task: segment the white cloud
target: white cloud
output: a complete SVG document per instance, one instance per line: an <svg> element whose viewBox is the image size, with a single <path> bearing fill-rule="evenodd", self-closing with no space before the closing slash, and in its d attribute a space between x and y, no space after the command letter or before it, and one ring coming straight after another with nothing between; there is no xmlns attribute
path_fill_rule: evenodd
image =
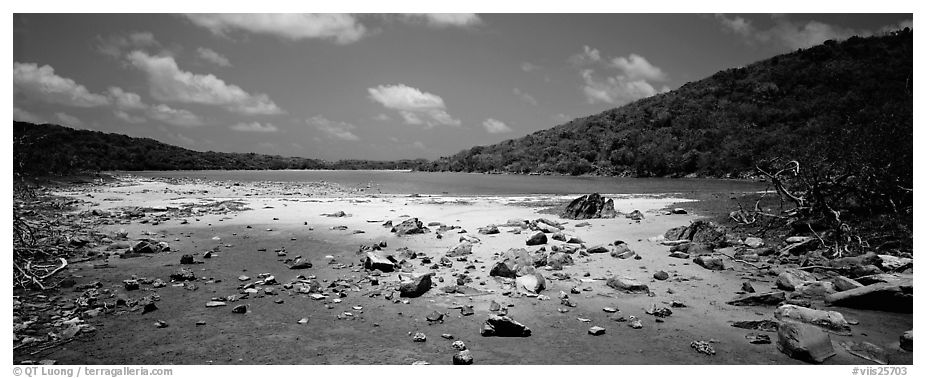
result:
<svg viewBox="0 0 926 378"><path fill-rule="evenodd" d="M594 66L595 68L584 68L579 71L583 81L582 91L589 103L604 103L616 105L621 105L670 90L664 84L660 89L656 89L656 84L667 80L667 75L658 67L651 64L645 57L632 53L627 57L616 57L609 60L603 60L599 50L583 45L583 52L570 58L573 64L584 66ZM596 74L595 69L601 69L605 71L604 76ZM617 71L608 73L607 71Z"/></svg>
<svg viewBox="0 0 926 378"><path fill-rule="evenodd" d="M48 122L42 117L35 114L14 106L14 121L27 122L35 124L44 124Z"/></svg>
<svg viewBox="0 0 926 378"><path fill-rule="evenodd" d="M574 55L569 58L569 62L574 65L579 66L597 63L601 61L600 51L594 48L585 45L583 48L583 52Z"/></svg>
<svg viewBox="0 0 926 378"><path fill-rule="evenodd" d="M246 132L250 132L269 133L278 131L278 128L274 125L269 123L263 124L256 122L249 123L239 123L234 125L230 127L232 130Z"/></svg>
<svg viewBox="0 0 926 378"><path fill-rule="evenodd" d="M65 113L61 112L57 112L55 115L56 120L61 124L65 126L74 127L81 127L85 124L80 119L72 115Z"/></svg>
<svg viewBox="0 0 926 378"><path fill-rule="evenodd" d="M425 145L420 141L416 141L411 145L414 147L421 150L425 150L427 149Z"/></svg>
<svg viewBox="0 0 926 378"><path fill-rule="evenodd" d="M503 122L492 118L488 118L483 122L483 126L487 132L494 134L511 132L513 130Z"/></svg>
<svg viewBox="0 0 926 378"><path fill-rule="evenodd" d="M224 56L209 48L199 47L197 49L197 53L201 59L212 63L222 67L231 67L232 65L227 57Z"/></svg>
<svg viewBox="0 0 926 378"><path fill-rule="evenodd" d="M345 122L337 122L329 120L321 116L315 116L306 120L308 124L313 126L320 131L324 132L329 138L350 141L355 141L360 139L359 137L350 131L357 127L353 125Z"/></svg>
<svg viewBox="0 0 926 378"><path fill-rule="evenodd" d="M97 50L105 55L118 58L124 54L124 50L160 46L160 44L155 38L151 32L134 32L127 35L113 35L105 38L97 36L98 43Z"/></svg>
<svg viewBox="0 0 926 378"><path fill-rule="evenodd" d="M74 80L56 75L53 68L49 65L39 66L34 63L24 63L14 62L13 76L14 92L14 99L16 94L23 94L30 97L52 103L76 107L95 107L109 104L108 99L104 96L92 93L83 85L77 84Z"/></svg>
<svg viewBox="0 0 926 378"><path fill-rule="evenodd" d="M602 79L595 76L591 69L581 71L581 75L585 83L582 89L589 103L605 103L617 105L622 105L643 98L649 97L659 93L651 84L644 80L632 80L623 75L619 75L608 77Z"/></svg>
<svg viewBox="0 0 926 378"><path fill-rule="evenodd" d="M181 109L175 109L163 104L149 107L146 113L149 117L175 126L193 127L203 125L204 121L197 115L187 110Z"/></svg>
<svg viewBox="0 0 926 378"><path fill-rule="evenodd" d="M146 120L144 117L134 116L124 111L120 110L114 110L113 113L115 117L126 122L136 124L145 122Z"/></svg>
<svg viewBox="0 0 926 378"><path fill-rule="evenodd" d="M864 37L874 35L873 31L865 29L853 29L812 20L799 22L793 21L786 16L773 16L773 25L766 29L759 29L754 26L751 21L740 16L731 16L718 14L714 16L724 29L744 38L748 43L759 43L776 45L791 50L810 47L821 44L827 40L844 40L854 36ZM878 29L877 33L883 33L912 26L912 20L904 20L894 25L886 25Z"/></svg>
<svg viewBox="0 0 926 378"><path fill-rule="evenodd" d="M631 80L665 81L666 76L661 69L652 65L643 57L639 55L631 53L628 58L622 57L618 57L611 60L614 67L622 71L625 76Z"/></svg>
<svg viewBox="0 0 926 378"><path fill-rule="evenodd" d="M413 21L422 20L432 27L470 27L482 24L482 20L478 15L469 13L422 13L420 14L404 14L405 18Z"/></svg>
<svg viewBox="0 0 926 378"><path fill-rule="evenodd" d="M377 87L368 89L370 99L381 104L387 108L397 110L399 114L407 124L432 126L439 125L448 125L457 126L461 124L461 120L455 119L446 112L446 107L441 97L403 84L396 85L381 85Z"/></svg>
<svg viewBox="0 0 926 378"><path fill-rule="evenodd" d="M539 70L541 67L535 64L528 62L522 62L520 67L523 71L528 72Z"/></svg>
<svg viewBox="0 0 926 378"><path fill-rule="evenodd" d="M147 74L152 96L161 101L169 101L222 106L231 111L250 115L259 114L279 114L284 112L265 94L249 94L238 86L226 83L212 74L202 75L180 70L174 58L169 56L152 56L140 51L134 51L127 56L132 64Z"/></svg>
<svg viewBox="0 0 926 378"><path fill-rule="evenodd" d="M107 91L110 98L117 109L131 109L135 110L147 108L147 105L143 103L143 102L138 94L131 92L127 92L118 87L109 87Z"/></svg>
<svg viewBox="0 0 926 378"><path fill-rule="evenodd" d="M533 106L538 106L538 102L537 101L534 97L529 94L522 91L518 88L514 88L513 93L517 96L523 101Z"/></svg>
<svg viewBox="0 0 926 378"><path fill-rule="evenodd" d="M374 120L381 121L387 121L391 120L391 117L384 113L380 113L373 117Z"/></svg>
<svg viewBox="0 0 926 378"><path fill-rule="evenodd" d="M271 35L292 40L313 39L319 39L332 40L340 44L345 44L357 41L365 35L366 29L353 15L343 14L308 14L278 13L276 14L190 14L184 15L196 25L205 28L218 35L223 35L232 30L241 30L253 33Z"/></svg>

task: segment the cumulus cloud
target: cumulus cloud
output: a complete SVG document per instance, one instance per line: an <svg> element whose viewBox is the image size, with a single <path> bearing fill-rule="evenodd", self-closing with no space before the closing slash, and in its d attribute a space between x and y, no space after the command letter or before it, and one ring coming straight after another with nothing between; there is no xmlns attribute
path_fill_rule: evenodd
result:
<svg viewBox="0 0 926 378"><path fill-rule="evenodd" d="M14 121L27 122L35 124L44 124L48 122L42 117L35 114L14 106Z"/></svg>
<svg viewBox="0 0 926 378"><path fill-rule="evenodd" d="M14 62L13 76L14 92L14 98L18 94L47 102L76 107L95 107L107 105L109 102L106 96L92 93L83 85L77 84L74 80L56 75L53 68L48 65L39 66L34 63L24 63Z"/></svg>
<svg viewBox="0 0 926 378"><path fill-rule="evenodd" d="M482 20L478 15L469 13L422 13L420 14L406 14L404 15L407 20L414 21L424 21L428 26L437 27L470 27L482 24Z"/></svg>
<svg viewBox="0 0 926 378"><path fill-rule="evenodd" d="M492 118L488 118L483 122L483 126L487 132L494 134L511 132L513 130L503 122Z"/></svg>
<svg viewBox="0 0 926 378"><path fill-rule="evenodd" d="M177 126L192 127L204 125L204 121L197 115L185 109L175 109L163 104L149 107L146 112L147 116L165 123Z"/></svg>
<svg viewBox="0 0 926 378"><path fill-rule="evenodd" d="M136 124L145 122L146 120L144 117L136 116L130 114L122 110L114 110L113 113L116 118L126 122Z"/></svg>
<svg viewBox="0 0 926 378"><path fill-rule="evenodd" d="M151 32L134 32L126 35L115 35L104 37L97 36L97 50L101 53L116 58L120 58L126 50L161 46Z"/></svg>
<svg viewBox="0 0 926 378"><path fill-rule="evenodd" d="M231 111L249 115L260 114L280 114L284 112L265 94L250 94L236 85L228 84L224 81L211 74L202 75L180 70L173 57L167 56L152 56L140 51L134 51L128 55L129 61L136 67L147 74L151 96L161 101L168 101L222 106Z"/></svg>
<svg viewBox="0 0 926 378"><path fill-rule="evenodd" d="M274 125L269 123L263 124L258 122L244 123L242 122L229 127L233 130L247 132L270 133L278 131L278 128Z"/></svg>
<svg viewBox="0 0 926 378"><path fill-rule="evenodd" d="M535 64L528 62L522 62L520 66L521 69L525 72L530 72L535 71L540 69L541 67Z"/></svg>
<svg viewBox="0 0 926 378"><path fill-rule="evenodd" d="M373 117L374 120L381 121L387 121L391 120L391 117L384 113L380 113Z"/></svg>
<svg viewBox="0 0 926 378"><path fill-rule="evenodd" d="M430 127L437 125L446 125L457 126L461 124L461 120L455 119L446 112L446 107L442 97L402 84L396 85L383 85L373 88L368 88L369 98L387 108L396 110L405 122L412 125L426 125Z"/></svg>
<svg viewBox="0 0 926 378"><path fill-rule="evenodd" d="M320 116L315 116L306 120L308 124L313 126L318 130L326 134L328 138L349 141L355 141L361 139L351 131L357 127L349 123L332 121Z"/></svg>
<svg viewBox="0 0 926 378"><path fill-rule="evenodd" d="M864 29L854 29L812 20L798 22L792 20L786 16L773 16L774 25L766 29L760 29L754 26L752 21L740 16L731 16L718 13L715 18L725 30L744 38L748 43L755 43L770 44L793 50L821 44L827 40L844 40L854 36L864 37L874 35L875 31ZM886 25L880 28L876 33L883 33L912 26L912 20L904 20L897 24Z"/></svg>
<svg viewBox="0 0 926 378"><path fill-rule="evenodd" d="M514 88L513 93L520 98L524 102L533 106L538 106L538 102L537 101L534 97L529 94L522 91L518 88Z"/></svg>
<svg viewBox="0 0 926 378"><path fill-rule="evenodd" d="M143 103L139 95L135 93L125 91L118 87L109 87L107 91L110 98L114 106L118 109L138 110L147 108L147 105Z"/></svg>
<svg viewBox="0 0 926 378"><path fill-rule="evenodd" d="M650 63L645 57L632 53L625 57L616 57L609 60L603 59L599 50L583 45L583 52L573 56L569 59L574 65L587 67L580 69L579 73L583 81L582 91L589 103L603 103L617 105L621 105L670 90L664 85L657 89L658 84L667 81L667 75L662 69ZM604 71L603 75L597 73L596 68Z"/></svg>
<svg viewBox="0 0 926 378"><path fill-rule="evenodd" d="M75 116L65 113L61 112L57 112L55 115L55 119L61 124L65 126L74 127L82 127L85 123Z"/></svg>
<svg viewBox="0 0 926 378"><path fill-rule="evenodd" d="M209 48L199 47L197 51L198 56L202 59L222 67L231 67L232 65L227 57L224 56Z"/></svg>
<svg viewBox="0 0 926 378"><path fill-rule="evenodd" d="M331 40L340 44L347 44L357 41L365 35L366 29L353 15L343 14L307 14L278 13L274 14L189 14L185 15L193 24L205 28L218 35L223 35L233 30L239 30L259 34L271 35L291 40L316 39Z"/></svg>

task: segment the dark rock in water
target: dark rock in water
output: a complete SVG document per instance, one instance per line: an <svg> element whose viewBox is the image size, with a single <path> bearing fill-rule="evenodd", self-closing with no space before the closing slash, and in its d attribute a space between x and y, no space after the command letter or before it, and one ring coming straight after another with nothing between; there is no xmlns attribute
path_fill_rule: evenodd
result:
<svg viewBox="0 0 926 378"><path fill-rule="evenodd" d="M493 336L504 337L527 337L531 335L531 330L522 324L515 321L507 316L489 315L480 333L485 337Z"/></svg>
<svg viewBox="0 0 926 378"><path fill-rule="evenodd" d="M170 275L170 279L176 281L195 281L195 275L190 269L180 268L175 272Z"/></svg>
<svg viewBox="0 0 926 378"><path fill-rule="evenodd" d="M575 199L569 204L561 215L562 218L571 219L611 218L616 217L616 212L614 208L613 200L604 198L597 193L592 193Z"/></svg>
<svg viewBox="0 0 926 378"><path fill-rule="evenodd" d="M396 266L395 262L374 252L366 252L363 259L364 269L371 270L378 270L382 272L390 272L394 271Z"/></svg>
<svg viewBox="0 0 926 378"><path fill-rule="evenodd" d="M538 233L534 235L526 241L526 245L531 246L545 244L547 243L547 237L544 233L540 232L538 232Z"/></svg>
<svg viewBox="0 0 926 378"><path fill-rule="evenodd" d="M724 263L722 258L718 255L701 255L694 258L693 262L707 269L712 270L724 270Z"/></svg>
<svg viewBox="0 0 926 378"><path fill-rule="evenodd" d="M427 228L423 226L423 223L416 218L409 218L404 220L397 225L393 225L391 232L393 232L398 236L410 234L421 234L427 232Z"/></svg>
<svg viewBox="0 0 926 378"><path fill-rule="evenodd" d="M446 254L446 256L451 257L457 257L464 256L472 254L472 250L473 246L472 243L464 241L451 248Z"/></svg>
<svg viewBox="0 0 926 378"><path fill-rule="evenodd" d="M750 282L743 282L741 287L742 291L746 292L747 293L755 293L755 289L753 287Z"/></svg>
<svg viewBox="0 0 926 378"><path fill-rule="evenodd" d="M774 292L756 293L752 293L746 294L727 302L727 304L738 306L769 305L777 305L785 300L785 293L781 291L772 291Z"/></svg>
<svg viewBox="0 0 926 378"><path fill-rule="evenodd" d="M517 278L516 272L512 270L505 262L497 262L488 275L492 276L512 278Z"/></svg>
<svg viewBox="0 0 926 378"><path fill-rule="evenodd" d="M431 277L433 273L427 273L416 276L403 276L407 279L402 280L399 287L400 295L402 297L418 297L422 295L430 289L432 285Z"/></svg>
<svg viewBox="0 0 926 378"><path fill-rule="evenodd" d="M195 264L195 263L193 255L189 254L186 254L182 255L180 260L180 264Z"/></svg>
<svg viewBox="0 0 926 378"><path fill-rule="evenodd" d="M669 278L669 274L666 272L661 270L654 273L653 277L658 280L662 280L661 281L665 280Z"/></svg>
<svg viewBox="0 0 926 378"><path fill-rule="evenodd" d="M291 269L308 269L313 267L312 263L308 261L301 258L294 260L294 262L288 267Z"/></svg>
<svg viewBox="0 0 926 378"><path fill-rule="evenodd" d="M853 308L872 309L896 312L909 313L913 312L913 279L905 279L899 281L875 284L832 294L826 296L826 302L831 305Z"/></svg>
<svg viewBox="0 0 926 378"><path fill-rule="evenodd" d="M900 348L904 350L912 352L913 350L913 337L912 330L907 330L904 334L900 336Z"/></svg>
<svg viewBox="0 0 926 378"><path fill-rule="evenodd" d="M452 361L454 365L472 365L474 362L471 351L469 350L463 350L454 354Z"/></svg>
<svg viewBox="0 0 926 378"><path fill-rule="evenodd" d="M778 350L792 358L808 362L816 363L820 363L836 354L833 348L829 334L815 327L793 322L786 322L780 324L778 331Z"/></svg>
<svg viewBox="0 0 926 378"><path fill-rule="evenodd" d="M532 293L538 293L545 289L545 279L541 274L537 273L533 273L516 278L516 283L519 288L523 288L528 291Z"/></svg>
<svg viewBox="0 0 926 378"><path fill-rule="evenodd" d="M650 292L648 286L632 278L626 277L620 277L614 276L607 279L607 286L624 292L636 294L647 294Z"/></svg>
<svg viewBox="0 0 926 378"><path fill-rule="evenodd" d="M247 312L247 306L245 305L237 305L232 309L232 313L241 314L243 314Z"/></svg>
<svg viewBox="0 0 926 378"><path fill-rule="evenodd" d="M500 233L499 228L493 225L488 226L482 227L478 229L478 233L481 234L489 235L496 234Z"/></svg>
<svg viewBox="0 0 926 378"><path fill-rule="evenodd" d="M765 332L777 332L779 327L779 323L775 321L771 320L757 320L755 321L737 321L733 322L732 326L738 328L754 330L757 330Z"/></svg>
<svg viewBox="0 0 926 378"><path fill-rule="evenodd" d="M775 318L781 321L793 321L813 325L835 334L844 335L851 335L851 328L841 313L834 311L825 311L787 304L785 304L776 309L774 314Z"/></svg>
<svg viewBox="0 0 926 378"><path fill-rule="evenodd" d="M630 213L626 215L626 218L637 221L643 220L645 218L643 214L643 213L638 210L635 210Z"/></svg>

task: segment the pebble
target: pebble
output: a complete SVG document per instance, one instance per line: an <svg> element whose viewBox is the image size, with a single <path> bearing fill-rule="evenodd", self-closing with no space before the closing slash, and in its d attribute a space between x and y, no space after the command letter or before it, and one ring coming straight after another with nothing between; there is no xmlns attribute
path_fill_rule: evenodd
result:
<svg viewBox="0 0 926 378"><path fill-rule="evenodd" d="M415 342L425 342L426 340L427 339L425 334L420 332L416 332L413 336L412 340Z"/></svg>

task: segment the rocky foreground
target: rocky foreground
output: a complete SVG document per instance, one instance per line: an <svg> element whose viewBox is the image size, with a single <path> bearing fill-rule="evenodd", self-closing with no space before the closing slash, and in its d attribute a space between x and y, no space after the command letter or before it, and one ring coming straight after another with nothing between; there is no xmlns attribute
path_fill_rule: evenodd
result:
<svg viewBox="0 0 926 378"><path fill-rule="evenodd" d="M14 291L14 363L167 363L526 364L724 364L859 363L908 364L912 362L912 265L910 256L869 255L830 260L811 259L819 241L810 235L790 235L779 244L730 232L679 207L673 198L605 198L596 194L575 198L463 198L374 195L326 184L214 183L126 179L116 183L79 186L58 190L63 206L43 209L40 200L18 200L15 211L36 228L33 246L57 252L53 256L37 256L29 271L52 271L62 257L68 264L40 281L44 289L25 283ZM553 201L566 205L554 215L540 213Z"/></svg>

